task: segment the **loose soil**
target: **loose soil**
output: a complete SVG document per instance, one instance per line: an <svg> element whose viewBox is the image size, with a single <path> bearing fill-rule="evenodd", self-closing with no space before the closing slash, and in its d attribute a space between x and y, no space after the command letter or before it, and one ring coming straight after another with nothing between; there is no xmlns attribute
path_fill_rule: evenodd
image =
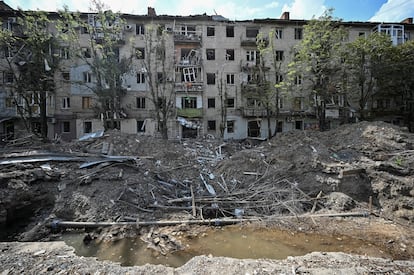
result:
<svg viewBox="0 0 414 275"><path fill-rule="evenodd" d="M237 218L260 218L253 226L278 227L293 233L298 232L351 236L370 242L384 248L379 250L368 249L356 253L384 259L377 259L345 254L315 253L282 261L237 260L224 258L197 257L179 269L156 266L146 266L146 273L169 272L192 273L190 267L201 272L201 264L211 265L210 273L222 266L230 274L242 270L261 272L268 274L276 272L292 272L292 268L303 268L310 272L330 266L357 273L392 269L401 273L413 270L414 246L413 222L414 217L414 137L406 129L379 122L362 122L343 126L327 132L297 131L282 133L267 141L247 140L240 142L209 139L163 141L152 137L124 134L117 131L106 131L104 136L83 141L42 144L32 139L24 145L5 144L2 150L0 181L0 217L1 239L11 241L45 241L56 240L58 233L45 226L56 220L75 221L131 221L186 220L230 217ZM125 269L116 265L78 258L70 252L59 258L56 250L45 250L43 243L2 243L1 270L14 274L19 270L30 274L29 264L42 260L51 262L36 271L55 272L59 270L102 268L102 273L114 271L144 273L144 267ZM174 231L191 236L203 233L203 226L189 226L184 224L172 227L112 228L91 232L91 237L106 240L128 236L147 236L150 248L162 252L168 247L153 241L162 234L174 241ZM315 214L346 213L370 213L369 217L303 217L311 212ZM69 161L50 159L53 152L76 158ZM40 156L48 156L50 160L20 161ZM115 160L102 161L102 155L107 156L124 156ZM64 257L69 257L72 261L65 269L61 267ZM25 252L28 247L34 247L45 253ZM18 258L22 262L20 269L13 262ZM70 250L62 244L58 244L56 249ZM85 168L80 168L84 162L91 164ZM394 260L408 260L398 263Z"/></svg>

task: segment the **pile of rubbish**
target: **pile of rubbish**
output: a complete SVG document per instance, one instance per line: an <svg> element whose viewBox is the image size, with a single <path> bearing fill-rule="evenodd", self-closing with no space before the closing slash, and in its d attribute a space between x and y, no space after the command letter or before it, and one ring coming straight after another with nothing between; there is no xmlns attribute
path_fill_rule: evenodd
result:
<svg viewBox="0 0 414 275"><path fill-rule="evenodd" d="M380 122L362 122L343 126L327 132L305 131L294 131L278 134L272 139L255 144L249 140L238 142L207 138L167 141L142 135L122 133L116 130L97 133L70 143L47 144L33 151L28 143L24 147L11 144L3 148L3 153L0 157L0 227L22 219L21 209L25 209L26 220L32 229L31 233L25 232L21 238L26 240L36 238L33 232L45 223L54 220L93 222L152 221L178 218L184 220L263 218L321 213L334 213L346 211L368 211L386 218L414 221L414 136L403 128Z"/></svg>

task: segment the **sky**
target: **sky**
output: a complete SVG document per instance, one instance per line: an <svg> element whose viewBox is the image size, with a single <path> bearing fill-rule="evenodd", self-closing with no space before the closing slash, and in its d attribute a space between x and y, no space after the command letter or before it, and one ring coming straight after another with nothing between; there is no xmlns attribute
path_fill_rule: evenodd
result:
<svg viewBox="0 0 414 275"><path fill-rule="evenodd" d="M212 15L216 14L221 15L231 20L243 20L273 18L279 18L282 13L286 11L290 12L290 19L310 19L319 17L327 8L334 8L333 16L346 21L399 22L409 17L414 17L414 0L224 0L137 0L133 1L111 0L100 0L107 7L113 11L131 14L143 15L147 13L147 7L151 7L155 8L157 15L190 15L203 14ZM24 10L33 10L56 11L66 6L72 11L77 11L86 12L90 11L90 0L4 0L4 2L13 8L20 8Z"/></svg>

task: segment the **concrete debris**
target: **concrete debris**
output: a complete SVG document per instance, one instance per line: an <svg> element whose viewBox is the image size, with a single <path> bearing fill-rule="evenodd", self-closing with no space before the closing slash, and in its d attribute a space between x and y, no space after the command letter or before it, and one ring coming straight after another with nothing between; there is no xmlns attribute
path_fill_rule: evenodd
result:
<svg viewBox="0 0 414 275"><path fill-rule="evenodd" d="M78 222L120 222L132 219L136 220L155 221L163 219L174 219L178 220L253 217L263 219L287 215L299 217L311 212L320 215L343 211L364 212L369 208L373 215L401 223L413 223L414 216L414 136L401 128L381 122L361 122L356 124L344 125L334 130L325 132L307 131L297 131L278 133L276 137L266 141L249 140L224 142L219 139L188 139L167 141L136 134L124 134L117 130L102 132L74 142L41 145L37 143L22 147L4 147L0 159L0 229L19 220L27 220L23 230L11 234L1 229L2 238L33 240L49 238L50 231L26 234L30 229L47 223L54 219ZM413 256L414 252L409 245L405 254Z"/></svg>

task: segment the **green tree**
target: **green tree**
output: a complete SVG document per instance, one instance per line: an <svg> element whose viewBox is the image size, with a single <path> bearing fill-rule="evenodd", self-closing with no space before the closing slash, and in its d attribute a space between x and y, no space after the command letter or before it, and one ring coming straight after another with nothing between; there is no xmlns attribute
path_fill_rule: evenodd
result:
<svg viewBox="0 0 414 275"><path fill-rule="evenodd" d="M153 103L155 112L155 117L162 139L168 139L168 122L170 119L174 109L174 89L172 81L174 72L175 72L173 65L173 55L167 52L167 48L170 48L171 38L171 34L164 30L163 26L155 24L146 25L145 34L145 48L144 52L137 51L139 52L135 53L143 59L143 63L137 65L139 66L136 70L144 72L149 91L149 100Z"/></svg>
<svg viewBox="0 0 414 275"><path fill-rule="evenodd" d="M377 66L377 93L375 94L375 98L384 98L394 102L397 107L394 111L396 116L397 115L403 116L405 125L409 127L410 131L414 131L414 80L412 76L412 73L414 69L414 41L411 40L399 45L390 47L384 53L381 57L382 62L381 66Z"/></svg>
<svg viewBox="0 0 414 275"><path fill-rule="evenodd" d="M13 79L10 83L8 89L12 96L19 115L28 131L40 136L43 140L47 140L47 98L54 93L55 87L53 78L55 73L58 69L59 59L53 54L58 46L58 40L51 30L51 22L46 13L41 11L26 11L19 10L16 24L13 24L13 29L2 29L0 32L0 40L1 46L8 50L6 61L2 63L3 69L7 71Z"/></svg>
<svg viewBox="0 0 414 275"><path fill-rule="evenodd" d="M217 71L217 75L219 76L217 84L218 92L219 92L220 104L220 123L219 127L220 133L220 137L223 138L224 136L225 130L227 127L227 106L228 94L227 87L225 84L225 80L223 74L223 70L224 66L222 66L221 71Z"/></svg>
<svg viewBox="0 0 414 275"><path fill-rule="evenodd" d="M344 42L348 35L347 30L340 24L340 20L335 20L332 16L332 10L328 10L320 18L310 20L304 27L304 33L302 41L294 48L295 56L293 62L289 65L288 74L290 83L297 76L302 77L304 81L310 83L311 89L313 93L311 100L314 100L316 108L316 114L319 121L319 127L321 131L326 130L325 116L326 104L336 90L337 83L339 82L338 77L342 67L342 54L344 46Z"/></svg>
<svg viewBox="0 0 414 275"><path fill-rule="evenodd" d="M347 50L344 55L345 64L346 71L345 75L347 79L348 99L353 102L353 96L358 103L359 116L362 120L366 118L366 112L369 110L367 104L372 98L376 85L378 79L385 65L387 67L387 52L389 52L392 47L391 41L387 35L378 33L373 33L366 38L364 37L359 37L354 41L347 44Z"/></svg>
<svg viewBox="0 0 414 275"><path fill-rule="evenodd" d="M268 132L268 139L275 135L276 135L279 116L280 114L279 103L281 99L281 88L283 85L281 77L283 75L282 70L282 64L284 59L283 52L278 52L275 43L276 39L274 29L267 34L258 33L257 41L257 47L259 51L260 58L259 69L259 74L260 100L264 107L265 107ZM275 129L272 134L271 123L272 118L275 118Z"/></svg>
<svg viewBox="0 0 414 275"><path fill-rule="evenodd" d="M108 9L103 3L98 0L91 0L92 7L91 11L88 15L82 14L69 12L66 8L60 12L61 20L57 26L62 43L69 48L73 58L79 66L87 65L92 74L93 80L93 84L81 81L77 83L87 89L91 90L97 97L98 103L94 107L96 114L101 116L105 121L104 125L105 129L112 129L117 128L119 124L115 123L125 116L121 102L126 93L126 89L122 85L124 78L131 68L132 54L125 55L121 56L120 49L125 43L123 32L126 24L119 13L115 13Z"/></svg>

